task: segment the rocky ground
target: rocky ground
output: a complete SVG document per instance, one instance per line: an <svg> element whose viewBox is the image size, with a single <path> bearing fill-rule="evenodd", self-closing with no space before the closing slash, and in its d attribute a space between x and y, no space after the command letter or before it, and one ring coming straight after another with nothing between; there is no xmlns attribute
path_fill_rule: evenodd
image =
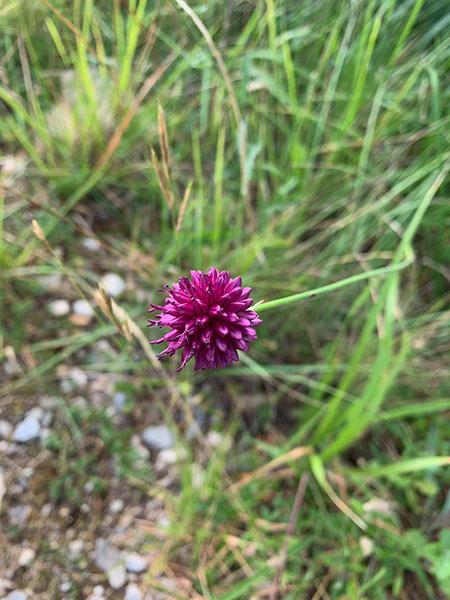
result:
<svg viewBox="0 0 450 600"><path fill-rule="evenodd" d="M153 402L139 403L130 410L128 393L115 391L108 378L93 377L77 367L60 371L60 396L9 397L0 406L0 549L0 598L9 600L88 599L158 600L165 598L197 598L188 571L182 560L173 565L168 559L167 544L171 515L161 490L177 490L176 462L184 458L186 453L177 441L173 429L167 428ZM221 441L220 433L212 430L206 431L207 418L198 407L194 407L198 427L204 429L209 445L214 446Z"/></svg>

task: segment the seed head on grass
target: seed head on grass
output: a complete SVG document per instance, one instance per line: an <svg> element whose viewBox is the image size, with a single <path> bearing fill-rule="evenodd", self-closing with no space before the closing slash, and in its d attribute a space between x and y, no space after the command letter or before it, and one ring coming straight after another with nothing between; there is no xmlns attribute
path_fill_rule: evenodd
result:
<svg viewBox="0 0 450 600"><path fill-rule="evenodd" d="M242 286L242 277L232 278L227 271L218 272L213 266L207 273L200 271L191 271L191 280L187 277L183 277L171 287L167 285L164 290L168 295L163 306L152 304L149 312L162 311L150 321L148 326L170 327L171 331L159 339L151 342L153 345L168 341L168 347L158 355L159 360L167 355L173 356L177 350L182 349L181 364L177 371L181 370L191 358L195 357L195 370L223 368L240 359L237 350L249 351L248 342L258 339L254 327L261 323L257 313L249 308L253 301L249 296L252 288Z"/></svg>

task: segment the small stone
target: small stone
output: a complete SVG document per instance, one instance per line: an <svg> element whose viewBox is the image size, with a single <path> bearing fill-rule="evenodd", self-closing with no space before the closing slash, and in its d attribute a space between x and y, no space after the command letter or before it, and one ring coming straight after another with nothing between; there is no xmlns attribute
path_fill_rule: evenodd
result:
<svg viewBox="0 0 450 600"><path fill-rule="evenodd" d="M60 299L49 303L48 305L48 309L51 314L56 317L62 317L68 314L70 310L70 306L68 301L64 299Z"/></svg>
<svg viewBox="0 0 450 600"><path fill-rule="evenodd" d="M131 583L127 586L124 600L142 600L143 596L142 597L142 593L139 588L135 583Z"/></svg>
<svg viewBox="0 0 450 600"><path fill-rule="evenodd" d="M104 289L113 297L117 297L121 295L125 289L126 286L124 281L118 274L114 273L108 273L99 280Z"/></svg>
<svg viewBox="0 0 450 600"><path fill-rule="evenodd" d="M363 510L367 513L377 513L385 515L389 515L393 512L392 505L390 502L381 498L377 498L375 497L370 500L363 505Z"/></svg>
<svg viewBox="0 0 450 600"><path fill-rule="evenodd" d="M366 536L362 536L359 541L359 543L362 553L364 557L368 557L373 551L374 544L372 540Z"/></svg>
<svg viewBox="0 0 450 600"><path fill-rule="evenodd" d="M214 430L210 430L207 435L207 439L210 444L213 448L217 447L221 442L223 438L223 436L221 433Z"/></svg>
<svg viewBox="0 0 450 600"><path fill-rule="evenodd" d="M94 491L94 487L95 487L94 483L92 480L88 480L83 487L84 491L88 494L90 494Z"/></svg>
<svg viewBox="0 0 450 600"><path fill-rule="evenodd" d="M80 369L81 368L75 367L69 371L69 376L71 380L75 385L78 388L82 388L86 386L88 382L88 378L85 372Z"/></svg>
<svg viewBox="0 0 450 600"><path fill-rule="evenodd" d="M11 446L17 447L13 444L8 443L8 441L4 440L0 440L0 455L5 454L10 454L14 451L11 448Z"/></svg>
<svg viewBox="0 0 450 600"><path fill-rule="evenodd" d="M9 580L0 578L0 593L2 593L9 589L13 586L13 583Z"/></svg>
<svg viewBox="0 0 450 600"><path fill-rule="evenodd" d="M53 420L54 417L52 412L50 411L46 411L43 415L43 416L41 420L42 425L47 428L52 424Z"/></svg>
<svg viewBox="0 0 450 600"><path fill-rule="evenodd" d="M33 561L35 557L35 552L33 549L29 548L23 548L20 553L19 557L18 562L20 566L29 566Z"/></svg>
<svg viewBox="0 0 450 600"><path fill-rule="evenodd" d="M65 379L60 382L60 388L62 393L65 394L69 394L73 392L74 388L73 384L70 380Z"/></svg>
<svg viewBox="0 0 450 600"><path fill-rule="evenodd" d="M90 318L95 314L90 304L86 300L82 299L77 299L72 305L72 309L75 314L81 316Z"/></svg>
<svg viewBox="0 0 450 600"><path fill-rule="evenodd" d="M170 525L170 520L167 514L164 514L160 516L157 521L158 526L159 526L163 528L168 528Z"/></svg>
<svg viewBox="0 0 450 600"><path fill-rule="evenodd" d="M119 563L110 569L107 573L108 582L111 588L116 590L119 589L125 585L127 577L125 568L123 564Z"/></svg>
<svg viewBox="0 0 450 600"><path fill-rule="evenodd" d="M46 518L51 514L52 510L52 505L49 503L42 505L41 514L42 518Z"/></svg>
<svg viewBox="0 0 450 600"><path fill-rule="evenodd" d="M8 421L4 420L0 420L0 437L5 439L9 439L11 436L13 429L13 427Z"/></svg>
<svg viewBox="0 0 450 600"><path fill-rule="evenodd" d="M118 498L112 501L109 508L111 512L116 514L121 512L122 511L124 507L124 503L122 499Z"/></svg>
<svg viewBox="0 0 450 600"><path fill-rule="evenodd" d="M43 410L40 406L35 406L37 407L33 407L27 414L27 417L30 417L35 419L40 422L44 415L44 411Z"/></svg>
<svg viewBox="0 0 450 600"><path fill-rule="evenodd" d="M125 406L126 402L126 394L122 392L116 392L113 396L113 405L116 411L120 413L124 411Z"/></svg>
<svg viewBox="0 0 450 600"><path fill-rule="evenodd" d="M27 600L28 596L27 595L24 591L20 590L15 590L11 592L10 592L6 598L6 600Z"/></svg>
<svg viewBox="0 0 450 600"><path fill-rule="evenodd" d="M71 583L67 581L65 582L63 582L60 586L60 591L64 593L68 592L69 591L71 587Z"/></svg>
<svg viewBox="0 0 450 600"><path fill-rule="evenodd" d="M133 573L138 574L143 573L148 567L148 562L146 558L137 554L130 554L125 559L125 566L127 570Z"/></svg>
<svg viewBox="0 0 450 600"><path fill-rule="evenodd" d="M141 438L144 445L150 449L159 451L174 447L175 439L168 427L164 425L154 426L146 428L141 434Z"/></svg>
<svg viewBox="0 0 450 600"><path fill-rule="evenodd" d="M94 561L97 567L103 571L107 571L112 568L118 563L120 559L120 555L119 551L105 540L101 538L98 538L95 545L94 556Z"/></svg>
<svg viewBox="0 0 450 600"><path fill-rule="evenodd" d="M13 437L14 441L21 443L25 443L35 439L39 438L40 434L40 424L35 418L31 417L26 417L17 427L14 432Z"/></svg>
<svg viewBox="0 0 450 600"><path fill-rule="evenodd" d="M82 241L82 245L88 250L94 252L98 251L100 249L101 245L96 239L92 238L84 238Z"/></svg>
<svg viewBox="0 0 450 600"><path fill-rule="evenodd" d="M155 468L161 471L172 465L176 464L180 460L186 458L186 452L184 448L178 450L174 448L167 448L159 452L155 464Z"/></svg>
<svg viewBox="0 0 450 600"><path fill-rule="evenodd" d="M68 544L68 548L70 557L74 559L75 558L79 558L83 551L84 547L84 541L81 539L75 539Z"/></svg>
<svg viewBox="0 0 450 600"><path fill-rule="evenodd" d="M105 589L102 585L97 585L93 588L93 592L94 596L98 597L102 597L104 595Z"/></svg>

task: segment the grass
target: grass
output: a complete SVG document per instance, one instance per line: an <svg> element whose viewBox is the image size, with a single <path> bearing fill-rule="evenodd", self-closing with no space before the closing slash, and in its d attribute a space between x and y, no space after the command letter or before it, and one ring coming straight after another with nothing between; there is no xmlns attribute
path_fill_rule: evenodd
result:
<svg viewBox="0 0 450 600"><path fill-rule="evenodd" d="M126 387L132 413L150 396L188 454L179 464L177 489L167 490L132 468L135 457L127 454L126 432L114 442L116 425L101 412L80 416L77 426L61 408L62 438L49 441L61 467L52 482L52 500L74 502L93 461L87 446L76 454L76 434L103 439L106 454L124 465L122 477L164 501L173 518L163 538L148 539L161 552L159 570L176 561L185 564L198 596L216 600L270 597L284 542L289 539L279 587L279 598L385 599L446 597L450 592L448 561L449 475L448 374L449 329L448 172L450 165L448 17L440 0L375 0L348 2L259 0L253 3L119 2L25 0L1 6L0 76L2 178L0 192L0 360L15 357L21 369L3 377L4 406L21 406L32 394L58 390L58 365L75 365ZM194 374L189 368L174 378L174 362L157 367L143 335L147 307L161 285L192 269L213 265L242 275L263 303L259 340L237 366L224 372ZM45 313L48 301L57 297L93 299L100 273L117 270L127 280L127 291L116 307L100 300L95 323L81 328L67 318L57 323ZM213 450L203 437L188 443L180 423L189 418L191 397L215 419L223 441ZM299 478L309 470L311 474L293 536L285 538ZM100 251L92 255L80 243L80 230L103 243ZM377 515L366 507L373 498L388 499L393 510ZM112 351L103 357L93 350L97 341L108 340ZM99 488L107 486L108 469L98 466ZM49 285L48 275L62 275L60 291ZM292 304L279 306L278 299L292 295Z"/></svg>

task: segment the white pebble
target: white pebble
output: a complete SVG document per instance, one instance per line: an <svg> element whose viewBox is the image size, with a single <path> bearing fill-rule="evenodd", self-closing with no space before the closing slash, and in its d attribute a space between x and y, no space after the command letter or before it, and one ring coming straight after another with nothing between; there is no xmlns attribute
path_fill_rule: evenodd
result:
<svg viewBox="0 0 450 600"><path fill-rule="evenodd" d="M213 448L217 447L221 442L223 438L223 436L221 433L214 430L210 430L207 435L207 439L210 444Z"/></svg>
<svg viewBox="0 0 450 600"><path fill-rule="evenodd" d="M22 443L25 443L34 439L38 438L40 434L40 427L39 423L35 418L31 417L26 417L17 427L14 432L13 437L14 441Z"/></svg>
<svg viewBox="0 0 450 600"><path fill-rule="evenodd" d="M142 600L142 593L139 588L135 583L130 583L127 587L124 600Z"/></svg>
<svg viewBox="0 0 450 600"><path fill-rule="evenodd" d="M374 545L373 541L369 538L365 536L362 536L359 541L359 543L362 553L364 557L368 557L373 551Z"/></svg>
<svg viewBox="0 0 450 600"><path fill-rule="evenodd" d="M92 238L85 238L82 240L82 244L87 250L95 252L99 250L101 246L101 244L96 239Z"/></svg>
<svg viewBox="0 0 450 600"><path fill-rule="evenodd" d="M44 427L48 427L52 424L53 420L53 413L50 411L46 411L43 415L41 421L41 422Z"/></svg>
<svg viewBox="0 0 450 600"><path fill-rule="evenodd" d="M393 512L393 508L391 503L385 499L374 497L363 505L363 509L367 515L367 513L373 513L373 512L385 515L389 515Z"/></svg>
<svg viewBox="0 0 450 600"><path fill-rule="evenodd" d="M115 513L119 513L123 510L124 506L124 503L122 499L118 498L113 500L110 504L110 512Z"/></svg>
<svg viewBox="0 0 450 600"><path fill-rule="evenodd" d="M115 273L108 273L99 280L104 289L113 297L117 297L121 295L125 289L126 286L124 280L120 276Z"/></svg>
<svg viewBox="0 0 450 600"><path fill-rule="evenodd" d="M139 574L145 571L148 566L148 562L146 558L137 554L130 554L125 559L125 566L127 570L133 573Z"/></svg>
<svg viewBox="0 0 450 600"><path fill-rule="evenodd" d="M33 549L29 548L23 548L20 553L19 557L18 562L20 566L26 566L30 565L33 561L35 557L35 552Z"/></svg>
<svg viewBox="0 0 450 600"><path fill-rule="evenodd" d="M50 302L48 305L48 309L51 314L56 317L62 317L68 314L70 310L70 306L68 301L64 299L60 299Z"/></svg>
<svg viewBox="0 0 450 600"><path fill-rule="evenodd" d="M44 412L42 408L38 406L35 407L34 407L27 413L27 417L30 417L36 419L37 421L41 421L44 415Z"/></svg>
<svg viewBox="0 0 450 600"><path fill-rule="evenodd" d="M81 368L75 367L70 370L69 375L70 378L77 388L81 388L85 386L88 382L88 378L85 372L80 369Z"/></svg>
<svg viewBox="0 0 450 600"><path fill-rule="evenodd" d="M97 567L104 571L108 571L118 564L120 557L120 553L117 548L113 546L107 541L101 538L96 540L95 548L93 557Z"/></svg>
<svg viewBox="0 0 450 600"><path fill-rule="evenodd" d="M75 301L72 305L73 312L77 315L88 317L91 317L95 314L91 306L85 299L80 299Z"/></svg>
<svg viewBox="0 0 450 600"><path fill-rule="evenodd" d="M123 412L126 402L126 394L123 392L116 392L113 396L113 403L114 407L117 412Z"/></svg>
<svg viewBox="0 0 450 600"><path fill-rule="evenodd" d="M168 427L164 425L159 426L154 426L146 428L141 434L141 437L143 444L152 450L162 450L173 447L175 441L174 437Z"/></svg>
<svg viewBox="0 0 450 600"><path fill-rule="evenodd" d="M7 439L9 439L11 436L13 429L13 427L9 422L4 420L0 420L0 437Z"/></svg>
<svg viewBox="0 0 450 600"><path fill-rule="evenodd" d="M65 582L63 582L60 586L60 591L64 593L69 591L71 587L71 583L67 581Z"/></svg>
<svg viewBox="0 0 450 600"><path fill-rule="evenodd" d="M72 382L71 382L68 380L65 379L60 382L60 388L62 393L64 394L68 394L72 393L74 389L73 386Z"/></svg>
<svg viewBox="0 0 450 600"><path fill-rule="evenodd" d="M0 593L2 593L11 588L13 585L11 581L7 579L4 579L0 578Z"/></svg>
<svg viewBox="0 0 450 600"><path fill-rule="evenodd" d="M161 471L168 467L173 465L177 463L177 461L186 458L186 452L184 448L178 450L174 448L166 448L168 449L161 450L158 454L155 465L156 469Z"/></svg>
<svg viewBox="0 0 450 600"><path fill-rule="evenodd" d="M27 595L24 591L20 590L15 590L11 592L10 592L6 598L6 600L27 600L28 596Z"/></svg>
<svg viewBox="0 0 450 600"><path fill-rule="evenodd" d="M92 599L95 598L103 598L104 592L105 594L105 588L101 585L96 585L92 591L92 596L90 596L88 597Z"/></svg>
<svg viewBox="0 0 450 600"><path fill-rule="evenodd" d="M75 539L68 544L69 554L72 558L77 558L82 554L84 547L84 543L82 539Z"/></svg>
<svg viewBox="0 0 450 600"><path fill-rule="evenodd" d="M120 589L126 582L127 577L125 568L123 564L119 563L112 568L107 573L108 582L111 588L116 589Z"/></svg>

